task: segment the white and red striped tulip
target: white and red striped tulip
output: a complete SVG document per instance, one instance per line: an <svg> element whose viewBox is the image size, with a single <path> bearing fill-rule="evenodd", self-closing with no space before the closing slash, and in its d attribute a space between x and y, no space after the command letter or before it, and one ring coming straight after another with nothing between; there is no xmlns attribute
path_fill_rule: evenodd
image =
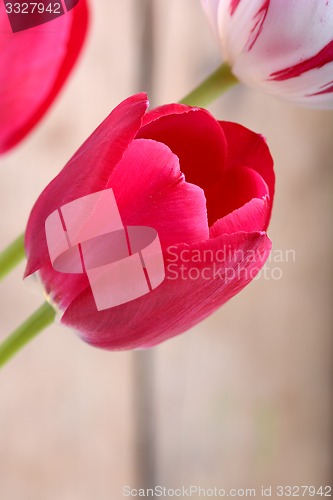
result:
<svg viewBox="0 0 333 500"><path fill-rule="evenodd" d="M201 0L203 6L221 46L224 59L231 65L234 75L242 82L271 94L290 100L302 105L320 108L333 108L333 0Z"/></svg>

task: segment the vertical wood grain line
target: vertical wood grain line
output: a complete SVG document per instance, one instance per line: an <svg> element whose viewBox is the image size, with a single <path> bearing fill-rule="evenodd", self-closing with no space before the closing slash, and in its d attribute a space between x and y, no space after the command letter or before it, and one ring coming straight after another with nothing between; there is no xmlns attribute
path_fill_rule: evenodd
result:
<svg viewBox="0 0 333 500"><path fill-rule="evenodd" d="M135 425L135 469L137 485L141 488L153 488L156 484L156 469L157 465L156 442L155 398L154 375L154 364L155 356L153 350L135 352L133 363L134 380L133 387L134 391ZM148 91L150 103L154 102L154 67L155 63L154 50L154 0L133 0L133 10L135 25L137 29L138 56L137 79L137 91Z"/></svg>

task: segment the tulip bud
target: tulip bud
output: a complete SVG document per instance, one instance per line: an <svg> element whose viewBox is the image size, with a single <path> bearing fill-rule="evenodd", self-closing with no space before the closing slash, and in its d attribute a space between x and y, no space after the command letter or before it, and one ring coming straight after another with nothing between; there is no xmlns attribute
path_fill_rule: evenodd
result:
<svg viewBox="0 0 333 500"><path fill-rule="evenodd" d="M224 59L231 65L234 75L242 82L276 96L293 101L301 105L319 108L333 108L333 0L201 0L203 6L220 44Z"/></svg>

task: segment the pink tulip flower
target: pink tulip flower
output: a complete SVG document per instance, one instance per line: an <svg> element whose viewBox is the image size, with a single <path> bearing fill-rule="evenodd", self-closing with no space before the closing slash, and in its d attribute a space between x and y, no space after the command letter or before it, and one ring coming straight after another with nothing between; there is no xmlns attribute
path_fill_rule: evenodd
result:
<svg viewBox="0 0 333 500"><path fill-rule="evenodd" d="M35 204L27 226L25 246L28 260L26 276L37 274L50 301L61 314L61 323L77 331L83 340L95 346L111 350L150 347L183 332L208 316L245 287L258 273L269 255L271 243L266 234L271 212L274 192L273 161L263 137L237 124L217 121L207 110L178 104L165 105L147 113L148 102L146 94L138 94L127 99L117 107L85 142L56 178L48 185ZM106 233L103 223L121 237L122 228L150 228L151 241L162 253L165 271L164 279L159 270L158 280L148 293L139 295L138 290L130 290L133 299L106 309L103 296L99 309L94 296L87 264L86 274L79 265L79 255L87 241L95 259L102 239L91 236ZM97 279L104 279L103 272L114 271L114 253L120 250L110 244L107 251L103 250L103 261ZM141 252L146 263L146 275L153 276L156 252L151 251L148 256ZM130 277L125 263L118 277L118 287L122 290ZM65 248L68 258L61 260L61 253ZM82 222L85 213L87 220L86 227Z"/></svg>
<svg viewBox="0 0 333 500"><path fill-rule="evenodd" d="M12 9L23 8L27 5L30 9L34 4L29 3L25 4L0 2L0 154L7 152L19 143L38 123L51 105L66 81L75 64L81 50L86 35L88 20L87 0L79 0L77 4L66 13L48 22L29 27L29 22L38 19L42 14L34 13L34 19L28 14L7 14L6 10L10 4ZM26 25L18 26L14 24L16 20L15 15L27 20ZM11 21L15 28L20 31L12 31Z"/></svg>

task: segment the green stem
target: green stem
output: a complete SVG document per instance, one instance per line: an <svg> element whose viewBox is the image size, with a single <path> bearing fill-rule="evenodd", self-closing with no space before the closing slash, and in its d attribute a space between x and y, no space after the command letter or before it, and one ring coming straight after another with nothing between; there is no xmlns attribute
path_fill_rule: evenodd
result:
<svg viewBox="0 0 333 500"><path fill-rule="evenodd" d="M4 250L0 254L0 281L15 267L22 261L25 255L24 246L24 234L22 234Z"/></svg>
<svg viewBox="0 0 333 500"><path fill-rule="evenodd" d="M207 107L212 102L234 85L238 83L237 78L232 74L230 66L228 64L224 63L188 95L180 101L180 103L193 106Z"/></svg>
<svg viewBox="0 0 333 500"><path fill-rule="evenodd" d="M22 348L40 332L43 330L53 322L56 314L55 310L46 302L7 338L0 346L0 368Z"/></svg>

